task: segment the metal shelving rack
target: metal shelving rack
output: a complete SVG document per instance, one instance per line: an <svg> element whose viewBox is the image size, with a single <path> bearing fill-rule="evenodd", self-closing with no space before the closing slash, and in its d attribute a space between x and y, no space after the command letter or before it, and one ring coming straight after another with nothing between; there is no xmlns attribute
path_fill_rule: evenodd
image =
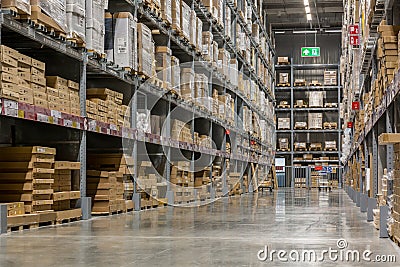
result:
<svg viewBox="0 0 400 267"><path fill-rule="evenodd" d="M357 135L354 127L347 129L351 141L344 145L349 146L349 150L343 155L343 159L345 183L344 188L349 196L361 211L366 213L367 221L374 221L373 209L377 208L378 193L382 182L384 167L389 172L393 170L393 145L378 146L378 136L382 133L392 133L399 132L398 124L399 110L398 106L400 86L400 73L397 71L391 84L384 90L382 100L374 99L373 108L369 120L365 121L364 127ZM353 49L349 42L347 31L343 31L343 48L342 55L346 67L343 71L344 83L344 92L348 95L348 100L343 102L345 117L346 121L357 123L356 116L356 111L352 111L351 105L353 101L360 101L360 111L368 104L364 102L362 95L371 91L371 85L378 76L377 55L377 42L379 35L377 29L380 22L385 19L389 26L393 21L393 1L385 0L379 0L366 11L371 11L368 28L369 35L361 39L360 49ZM380 237L388 237L387 222L389 207L385 205L380 207L380 228L379 233ZM344 26L358 24L362 28L362 22L355 11L351 10L344 13ZM360 164L361 168L358 177L350 177L352 163ZM367 181L366 169L370 169L370 180ZM392 191L390 183L386 194L390 195Z"/></svg>
<svg viewBox="0 0 400 267"><path fill-rule="evenodd" d="M213 157L223 162L223 168L226 169L226 160L229 159L234 171L244 170L249 178L249 192L253 192L257 186L251 183L253 165L256 170L262 169L266 174L273 163L275 147L274 141L265 142L242 129L238 122L243 116L243 106L247 106L267 122L269 139L273 140L275 129L274 114L263 112L235 86L225 80L219 72L198 53L173 33L172 29L166 26L160 18L144 7L140 0L118 0L109 2L109 12L130 11L138 21L144 23L153 30L158 30L162 38L160 42L172 49L174 55L184 62L200 63L202 69L210 78L209 92L211 97L214 79L220 85L219 92L228 92L233 96L235 103L235 125L212 115L210 111L201 109L191 103L175 99L166 93L162 88L149 84L144 85L142 78L132 74L68 42L57 40L33 28L29 25L16 20L10 13L4 12L0 15L1 43L46 63L46 75L57 75L80 83L80 96L81 116L73 116L65 114L60 118L29 105L5 99L0 99L0 121L2 138L10 136L10 145L44 145L62 148L63 160L81 161L80 178L75 179L74 188L81 191L81 204L84 219L91 218L91 199L86 196L86 158L89 150L99 150L124 152L122 142L129 142L133 144L132 151L127 152L134 158L135 166L132 175L135 179L138 175L138 164L140 149L148 145L155 146L154 153L160 150L161 145L166 147L165 155L170 156L172 150L179 149L194 159L196 153ZM135 93L140 89L149 97L160 97L161 105L154 112L169 114L177 105L192 122L192 132L199 125L195 123L196 116L208 123L208 129L203 129L203 133L211 136L217 147L210 149L192 144L173 140L168 136L160 136L138 131L136 126L136 113L139 102ZM236 48L236 30L234 38L229 39L220 27L211 19L211 15L201 2L188 0L186 2L194 9L205 27L209 27L220 47L226 48L239 62L239 70L256 82L270 101L274 101L274 68L273 64L275 53L264 27L260 25L261 36L267 37L269 59L265 57L246 26L247 24L231 1L225 0L223 5L230 8L233 16L232 27L243 27L251 42L254 54L268 70L270 77L270 84L264 84L258 76L258 65L255 69L242 56ZM131 128L118 128L112 125L92 120L86 117L86 90L88 86L109 87L124 93L125 105L134 96L131 107ZM136 210L140 210L140 196L136 191L136 184L133 199ZM166 163L164 177L170 182L170 165ZM228 194L226 172L223 178L224 196ZM169 203L174 203L170 186L166 195ZM225 145L229 138L231 145L231 153L226 152ZM169 118L166 122L167 132L171 129L171 122ZM253 22L261 20L253 12ZM251 144L256 144L261 148L257 150L251 148ZM215 198L215 189L211 188L211 196ZM16 108L18 112L11 112L10 107ZM243 188L243 175L240 181ZM239 139L247 141L240 144ZM256 9L253 2L251 8Z"/></svg>
<svg viewBox="0 0 400 267"><path fill-rule="evenodd" d="M338 183L341 188L341 179L340 160L341 154L340 150L342 129L341 131L340 105L342 97L342 88L340 78L340 64L291 64L287 65L275 65L276 72L288 72L290 79L290 86L284 87L275 86L275 92L278 104L280 100L287 100L291 108L276 108L277 119L284 114L289 112L290 116L282 116L290 119L290 129L286 130L276 129L277 141L282 137L289 139L289 151L276 151L276 157L285 157L287 160L287 166L290 166L290 179L291 187L295 186L294 178L296 177L294 164L305 164L307 165L319 163L327 163L338 166ZM338 78L336 86L294 86L295 74L296 70L302 71L306 70L311 71L319 70L332 69L337 70ZM337 129L294 129L294 123L299 114L306 114L315 111L325 114L329 113L334 114L335 120L331 122L337 122ZM335 95L336 102L338 107L295 108L294 109L295 100L295 96L302 95L302 99L307 99L305 92L311 92L314 91L320 91L329 92ZM294 144L297 137L306 135L307 144L309 143L310 135L318 134L319 139L317 138L318 142L331 141L324 138L327 134L336 136L331 140L336 140L337 144L337 151L294 151ZM336 156L339 160L295 160L295 155L301 155L304 154L310 154L323 156L325 155Z"/></svg>

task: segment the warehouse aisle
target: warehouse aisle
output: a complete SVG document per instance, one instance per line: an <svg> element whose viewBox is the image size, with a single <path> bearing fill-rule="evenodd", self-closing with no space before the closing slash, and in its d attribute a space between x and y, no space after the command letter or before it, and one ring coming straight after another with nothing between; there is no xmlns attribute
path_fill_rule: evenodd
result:
<svg viewBox="0 0 400 267"><path fill-rule="evenodd" d="M145 212L125 214L111 217L102 217L84 222L79 222L59 227L52 227L12 234L0 237L0 266L179 266L250 266L267 264L269 260L262 262L257 257L258 251L268 245L269 250L298 250L301 256L303 249L320 251L331 248L337 250L337 239L344 238L348 245L347 249L364 251L368 249L373 252L372 257L378 254L393 255L400 261L399 249L392 245L388 239L379 239L377 231L365 219L365 215L359 211L343 191L336 191L329 193L302 190L282 190L278 192L255 196L249 195L218 201L214 204L193 209L183 208L163 208ZM333 266L337 265L326 256L323 266ZM288 265L275 256L273 265ZM342 262L340 266L354 266L359 264ZM395 266L391 263L383 266ZM299 266L304 264L292 263Z"/></svg>

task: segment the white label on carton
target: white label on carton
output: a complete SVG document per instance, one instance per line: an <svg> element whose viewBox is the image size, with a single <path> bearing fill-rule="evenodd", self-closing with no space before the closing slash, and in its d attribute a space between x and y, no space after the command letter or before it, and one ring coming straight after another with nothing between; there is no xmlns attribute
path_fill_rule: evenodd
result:
<svg viewBox="0 0 400 267"><path fill-rule="evenodd" d="M127 43L125 38L117 38L118 53L121 53L126 54L128 50L127 47Z"/></svg>

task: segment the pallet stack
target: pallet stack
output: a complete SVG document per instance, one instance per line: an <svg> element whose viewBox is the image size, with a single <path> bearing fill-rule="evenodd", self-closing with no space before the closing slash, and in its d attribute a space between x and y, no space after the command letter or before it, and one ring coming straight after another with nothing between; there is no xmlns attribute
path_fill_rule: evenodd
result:
<svg viewBox="0 0 400 267"><path fill-rule="evenodd" d="M375 81L374 87L375 91L375 107L377 107L381 102L385 91L394 78L394 73L398 66L398 35L400 28L400 26L386 25L386 21L384 20L379 24L378 30L380 37L378 40L377 56L378 58L378 77Z"/></svg>
<svg viewBox="0 0 400 267"><path fill-rule="evenodd" d="M36 147L9 147L1 148L0 151L0 202L6 203L11 202L24 202L25 213L36 213L42 211L48 211L52 209L53 199L53 191L52 187L54 182L53 176L54 172L53 164L55 160L56 149L52 148L35 146Z"/></svg>
<svg viewBox="0 0 400 267"><path fill-rule="evenodd" d="M172 124L171 137L174 141L175 140L183 142L193 143L194 141L192 135L191 130L189 125L179 120L174 119Z"/></svg>
<svg viewBox="0 0 400 267"><path fill-rule="evenodd" d="M56 221L61 221L65 219L75 218L79 218L81 215L81 209L74 209L76 200L80 198L80 191L72 191L72 171L80 169L80 162L56 161L54 164L54 173L53 177L54 181L53 188L54 191L53 196L53 203L52 208L56 213Z"/></svg>
<svg viewBox="0 0 400 267"><path fill-rule="evenodd" d="M153 77L155 73L154 65L155 55L155 48L151 30L144 24L138 22L137 26L138 36L137 40L138 44L138 70L139 74L148 77Z"/></svg>
<svg viewBox="0 0 400 267"><path fill-rule="evenodd" d="M138 176L136 180L137 184L137 190L141 195L141 208L158 206L159 200L163 200L165 203L166 189L166 183L162 181L158 182L158 176L157 171L153 165L151 161L142 161L139 166L138 171Z"/></svg>
<svg viewBox="0 0 400 267"><path fill-rule="evenodd" d="M107 88L88 88L87 91L87 101L86 99L87 116L88 118L111 124L119 126L130 127L130 109L128 106L122 105L123 101L123 94L112 90Z"/></svg>

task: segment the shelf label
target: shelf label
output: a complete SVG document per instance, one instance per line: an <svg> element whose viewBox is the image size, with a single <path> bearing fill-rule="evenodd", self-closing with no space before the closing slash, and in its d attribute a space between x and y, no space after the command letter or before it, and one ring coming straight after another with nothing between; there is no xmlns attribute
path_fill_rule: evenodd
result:
<svg viewBox="0 0 400 267"><path fill-rule="evenodd" d="M353 128L353 122L347 122L347 128Z"/></svg>
<svg viewBox="0 0 400 267"><path fill-rule="evenodd" d="M320 47L302 47L301 50L301 57L320 57Z"/></svg>
<svg viewBox="0 0 400 267"><path fill-rule="evenodd" d="M359 46L360 44L360 36L358 35L351 35L350 38L350 45L355 46Z"/></svg>

